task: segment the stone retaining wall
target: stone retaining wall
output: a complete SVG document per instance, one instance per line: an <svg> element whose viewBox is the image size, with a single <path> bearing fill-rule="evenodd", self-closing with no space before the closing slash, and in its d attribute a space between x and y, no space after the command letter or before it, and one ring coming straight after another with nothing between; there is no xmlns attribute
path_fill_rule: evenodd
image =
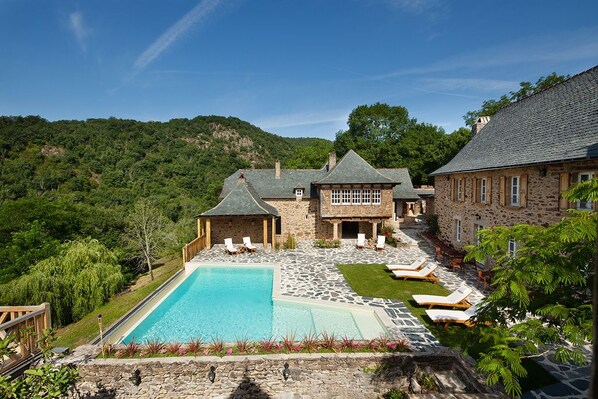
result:
<svg viewBox="0 0 598 399"><path fill-rule="evenodd" d="M151 359L95 359L77 364L82 379L77 386L79 396L99 399L112 398L317 398L380 398L392 388L407 390L413 375L422 369L434 376L442 387L442 397L451 397L453 393L463 397L500 397L497 393L489 390L463 360L452 352L438 353L408 353L386 354L367 353L349 354L312 354L256 356L194 357ZM289 365L290 374L287 381L283 377L284 363ZM211 365L215 367L215 379L213 383L208 380ZM136 382L135 374L138 370L139 377Z"/></svg>

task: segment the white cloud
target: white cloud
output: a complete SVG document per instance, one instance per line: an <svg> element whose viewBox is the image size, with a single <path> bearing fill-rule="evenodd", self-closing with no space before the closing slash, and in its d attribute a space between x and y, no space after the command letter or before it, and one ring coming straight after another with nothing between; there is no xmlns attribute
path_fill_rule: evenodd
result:
<svg viewBox="0 0 598 399"><path fill-rule="evenodd" d="M259 119L252 122L255 125L263 129L272 129L293 127L302 126L326 124L334 124L339 125L346 122L350 111L344 110L329 110L331 111L315 112L307 112L270 116Z"/></svg>
<svg viewBox="0 0 598 399"><path fill-rule="evenodd" d="M83 20L83 15L81 11L77 11L69 14L69 18L68 25L81 49L84 53L86 50L86 40L87 36L91 33L91 30L86 27Z"/></svg>
<svg viewBox="0 0 598 399"><path fill-rule="evenodd" d="M402 9L408 11L418 14L425 12L437 7L441 4L441 0L386 0L387 3L396 8Z"/></svg>
<svg viewBox="0 0 598 399"><path fill-rule="evenodd" d="M598 43L595 39L598 34L598 29L581 29L576 31L543 36L530 37L491 47L487 47L476 53L463 54L438 61L432 64L400 69L387 73L369 77L370 80L383 80L401 76L433 73L458 70L477 70L514 65L540 63L559 63L582 60L594 60L598 58Z"/></svg>
<svg viewBox="0 0 598 399"><path fill-rule="evenodd" d="M428 78L424 80L424 89L441 91L452 90L465 90L469 91L473 90L480 91L506 91L516 89L518 86L518 82L513 81L489 79L467 78Z"/></svg>
<svg viewBox="0 0 598 399"><path fill-rule="evenodd" d="M202 0L192 9L155 40L145 51L138 56L134 64L134 68L138 71L145 68L178 40L182 38L189 30L198 25L205 22L206 18L216 10L223 0Z"/></svg>

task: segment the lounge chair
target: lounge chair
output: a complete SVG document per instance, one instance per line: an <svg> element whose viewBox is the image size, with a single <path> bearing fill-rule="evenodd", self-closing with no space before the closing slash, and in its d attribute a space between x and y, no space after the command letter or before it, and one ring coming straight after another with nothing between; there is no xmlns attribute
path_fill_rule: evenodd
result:
<svg viewBox="0 0 598 399"><path fill-rule="evenodd" d="M247 251L251 252L255 252L257 248L252 244L251 239L250 237L243 237L243 244Z"/></svg>
<svg viewBox="0 0 598 399"><path fill-rule="evenodd" d="M364 249L366 240L365 238L365 234L359 233L357 237L357 241L356 248L359 249Z"/></svg>
<svg viewBox="0 0 598 399"><path fill-rule="evenodd" d="M388 270L407 270L416 271L424 267L427 262L427 258L422 258L416 260L409 264L389 264L386 266Z"/></svg>
<svg viewBox="0 0 598 399"><path fill-rule="evenodd" d="M429 263L421 269L416 271L406 270L394 270L392 271L394 275L397 279L413 279L430 281L435 283L439 279L433 274L434 270L439 266L433 263Z"/></svg>
<svg viewBox="0 0 598 399"><path fill-rule="evenodd" d="M232 242L232 238L227 238L224 240L225 246L225 251L229 254L238 254L238 250L234 247Z"/></svg>
<svg viewBox="0 0 598 399"><path fill-rule="evenodd" d="M377 250L384 250L385 248L385 243L386 237L383 235L379 235L377 238L377 242L375 248Z"/></svg>
<svg viewBox="0 0 598 399"><path fill-rule="evenodd" d="M463 286L458 289L447 296L427 295L413 295L413 299L417 302L418 305L422 305L429 306L429 310L434 306L443 306L463 308L467 309L472 306L466 299L471 293L472 289L466 286Z"/></svg>
<svg viewBox="0 0 598 399"><path fill-rule="evenodd" d="M433 322L440 323L444 323L444 327L448 327L447 326L452 323L459 324L464 324L467 326L471 326L470 318L475 315L476 310L476 306L473 306L464 311L460 310L432 309L427 309L426 312L428 316Z"/></svg>

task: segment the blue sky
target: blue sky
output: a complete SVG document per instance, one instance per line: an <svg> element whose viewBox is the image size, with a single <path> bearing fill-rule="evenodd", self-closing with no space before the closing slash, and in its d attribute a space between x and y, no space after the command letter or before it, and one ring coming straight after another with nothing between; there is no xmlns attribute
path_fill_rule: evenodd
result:
<svg viewBox="0 0 598 399"><path fill-rule="evenodd" d="M315 136L333 139L336 132L346 128L347 115L358 105L380 102L405 106L416 119L441 126L449 133L462 126L465 112L478 108L484 99L495 98L516 88L521 80L535 80L554 71L561 74L575 74L598 64L598 1L565 1L337 0L158 0L88 0L84 1L0 0L0 115L39 115L50 120L114 117L159 121L213 114L240 117L270 132L286 136Z"/></svg>

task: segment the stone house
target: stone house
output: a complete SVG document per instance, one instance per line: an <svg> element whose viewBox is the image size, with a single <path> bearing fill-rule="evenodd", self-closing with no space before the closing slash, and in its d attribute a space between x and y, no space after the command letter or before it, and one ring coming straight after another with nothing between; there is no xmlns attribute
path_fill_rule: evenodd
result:
<svg viewBox="0 0 598 399"><path fill-rule="evenodd" d="M476 243L476 233L478 229L500 225L509 226L522 223L540 225L553 224L567 215L567 208L596 209L596 204L584 202L569 203L560 195L571 185L598 176L598 66L570 78L559 84L518 101L501 110L491 118L481 116L473 128L471 141L448 163L431 174L435 177L435 210L438 216L440 238L459 249L463 249L464 245ZM509 249L515 251L516 243L512 242Z"/></svg>
<svg viewBox="0 0 598 399"><path fill-rule="evenodd" d="M365 233L368 238L375 237L383 222L392 222L401 215L408 204L420 199L414 190L407 169L375 169L351 149L337 163L335 154L331 153L325 166L321 169L299 170L280 169L280 162L276 162L275 169L255 169L239 170L225 179L221 195L221 202L215 207L197 216L204 226L198 229L206 232L208 248L213 243L222 243L225 238L231 237L234 242L242 242L242 237L249 236L256 242L263 242L265 246L290 234L299 239L332 238L355 238L358 233Z"/></svg>

